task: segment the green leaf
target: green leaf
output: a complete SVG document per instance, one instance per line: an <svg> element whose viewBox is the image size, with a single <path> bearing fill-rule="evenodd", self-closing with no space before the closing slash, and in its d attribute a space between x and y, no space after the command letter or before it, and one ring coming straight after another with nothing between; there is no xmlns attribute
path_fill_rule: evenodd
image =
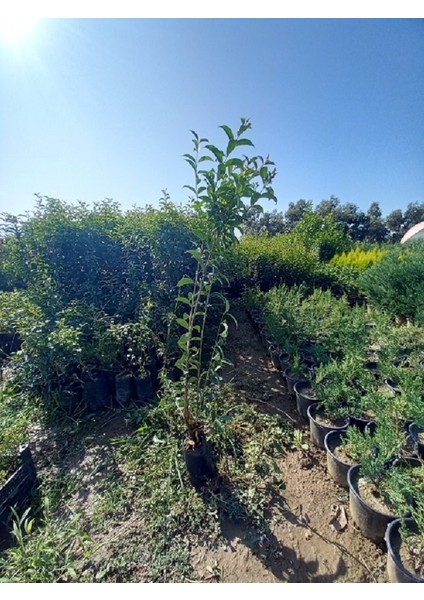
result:
<svg viewBox="0 0 424 600"><path fill-rule="evenodd" d="M227 313L227 315L226 316L231 318L235 324L236 326L237 327L238 327L238 323L236 319L231 313Z"/></svg>
<svg viewBox="0 0 424 600"><path fill-rule="evenodd" d="M188 333L184 333L179 339L178 341L178 345L181 349L185 351L187 347L187 343Z"/></svg>
<svg viewBox="0 0 424 600"><path fill-rule="evenodd" d="M192 278L184 276L184 277L181 278L177 284L177 287L182 287L186 285L193 284L194 284L194 282Z"/></svg>
<svg viewBox="0 0 424 600"><path fill-rule="evenodd" d="M176 320L178 324L188 330L189 329L189 325L187 321L181 318L177 318Z"/></svg>
<svg viewBox="0 0 424 600"><path fill-rule="evenodd" d="M183 356L176 361L175 366L179 369L184 372L186 367L185 362L183 358Z"/></svg>
<svg viewBox="0 0 424 600"><path fill-rule="evenodd" d="M194 258L199 261L202 257L202 255L199 250L195 249L196 250L188 250L187 253L191 255Z"/></svg>
<svg viewBox="0 0 424 600"><path fill-rule="evenodd" d="M215 297L219 298L224 303L225 307L225 312L228 313L230 306L229 302L225 296L221 293L220 292L216 292L212 295Z"/></svg>
<svg viewBox="0 0 424 600"><path fill-rule="evenodd" d="M207 161L211 161L214 160L209 156L205 155L199 158L201 159L198 160L199 164L201 162Z"/></svg>
<svg viewBox="0 0 424 600"><path fill-rule="evenodd" d="M254 147L254 145L249 139L245 138L243 138L236 140L232 140L228 143L227 150L227 154L230 154L236 147L241 146L250 146Z"/></svg>
<svg viewBox="0 0 424 600"><path fill-rule="evenodd" d="M237 146L236 140L230 140L227 146L227 155L230 155L234 150Z"/></svg>
<svg viewBox="0 0 424 600"><path fill-rule="evenodd" d="M221 125L220 128L222 128L228 136L229 140L233 140L234 139L234 135L230 127L226 125Z"/></svg>
<svg viewBox="0 0 424 600"><path fill-rule="evenodd" d="M242 159L236 158L232 158L228 160L225 163L227 167L238 167L241 169L243 169L244 165L244 163Z"/></svg>
<svg viewBox="0 0 424 600"><path fill-rule="evenodd" d="M239 136L247 130L251 128L251 124L249 120L244 118L241 118L241 125L238 130L237 135L238 136Z"/></svg>
<svg viewBox="0 0 424 600"><path fill-rule="evenodd" d="M213 153L219 162L221 163L223 162L224 154L224 153L215 146L211 144L206 145L206 147L209 151Z"/></svg>
<svg viewBox="0 0 424 600"><path fill-rule="evenodd" d="M268 177L268 170L266 166L262 166L260 170L260 175L263 181L263 182L267 181Z"/></svg>
<svg viewBox="0 0 424 600"><path fill-rule="evenodd" d="M193 186L189 185L184 185L183 188L186 188L193 192L196 196L197 195L197 191Z"/></svg>
<svg viewBox="0 0 424 600"><path fill-rule="evenodd" d="M176 298L177 302L180 302L188 305L191 306L191 305L190 301L187 298L180 296Z"/></svg>
<svg viewBox="0 0 424 600"><path fill-rule="evenodd" d="M236 145L239 146L250 146L254 147L254 144L249 139L245 138L240 138L242 139L238 139Z"/></svg>

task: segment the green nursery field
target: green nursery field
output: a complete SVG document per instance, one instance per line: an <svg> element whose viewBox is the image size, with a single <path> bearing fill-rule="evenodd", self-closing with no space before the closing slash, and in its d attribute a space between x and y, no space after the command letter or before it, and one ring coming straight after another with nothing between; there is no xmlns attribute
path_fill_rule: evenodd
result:
<svg viewBox="0 0 424 600"><path fill-rule="evenodd" d="M390 522L401 518L400 537L409 574L424 579L424 242L357 242L332 211L323 215L309 207L289 229L279 233L252 226L252 214L263 214L262 205L276 201L272 185L277 172L270 158L257 155L250 137L251 122L243 118L237 129L221 126L222 145L215 145L193 133L192 151L184 156L193 173L187 206L175 206L165 192L159 206L122 211L118 203L107 201L89 206L40 196L33 211L23 216L3 214L0 261L0 576L2 582L387 581L385 531L369 533L348 504L348 493L362 496ZM334 481L326 468L327 446L320 446L310 429L315 422L343 432L332 451L350 465L359 465L355 490ZM30 494L17 493L9 478L21 467L19 447L30 448L37 478ZM328 512L328 493L317 483L323 477L346 518L337 531L315 518ZM336 565L330 574L307 554L315 542L329 549L325 559ZM311 478L311 487L301 504L297 498L304 477ZM301 508L310 504L318 513L306 521ZM232 566L244 549L247 569ZM308 398L308 413L299 407L299 390ZM294 526L292 539L281 532Z"/></svg>

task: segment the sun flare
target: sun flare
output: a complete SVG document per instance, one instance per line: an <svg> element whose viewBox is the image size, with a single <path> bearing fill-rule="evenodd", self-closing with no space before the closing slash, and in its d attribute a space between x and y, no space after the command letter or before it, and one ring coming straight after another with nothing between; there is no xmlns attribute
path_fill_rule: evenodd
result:
<svg viewBox="0 0 424 600"><path fill-rule="evenodd" d="M22 44L26 40L27 40L34 30L39 20L38 18L32 16L18 15L9 15L0 13L0 40L9 45L13 46Z"/></svg>

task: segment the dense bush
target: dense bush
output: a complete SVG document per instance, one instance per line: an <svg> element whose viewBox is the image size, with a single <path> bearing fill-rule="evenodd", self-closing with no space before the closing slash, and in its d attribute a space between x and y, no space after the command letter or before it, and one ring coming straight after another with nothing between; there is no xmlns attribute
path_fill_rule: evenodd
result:
<svg viewBox="0 0 424 600"><path fill-rule="evenodd" d="M336 254L348 250L351 245L351 240L349 235L339 225L335 223L333 216L330 214L322 217L311 211L307 211L296 226L294 230L300 237L304 243L309 248L315 248L318 252L319 259L325 262L330 260Z"/></svg>
<svg viewBox="0 0 424 600"><path fill-rule="evenodd" d="M2 358L13 353L13 366L22 387L45 398L72 385L84 375L97 369L144 370L149 365L154 345L161 348L169 330L169 316L175 308L176 283L183 275L193 275L195 262L187 251L194 247L196 216L176 207L166 197L158 210L149 207L122 213L115 202L105 201L90 208L83 204L73 205L51 198L39 198L36 210L23 218L3 214L2 265L0 283L5 291L0 293L0 349ZM170 350L177 347L176 338L169 336Z"/></svg>
<svg viewBox="0 0 424 600"><path fill-rule="evenodd" d="M348 251L337 254L331 259L330 264L337 267L349 268L353 268L359 271L363 271L378 262L387 254L388 250L376 247L366 250L358 246Z"/></svg>
<svg viewBox="0 0 424 600"><path fill-rule="evenodd" d="M315 289L311 294L306 286L294 286L290 288L283 285L274 288L257 300L264 311L264 321L268 329L280 344L284 347L298 348L305 342L311 343L316 350L321 349L321 358L331 356L341 358L347 352L365 356L365 350L368 339L367 316L365 308L358 306L351 308L346 296L338 299L328 290Z"/></svg>
<svg viewBox="0 0 424 600"><path fill-rule="evenodd" d="M195 237L190 229L191 217L167 202L159 209L134 210L123 214L116 203L109 201L95 204L92 210L83 204L73 205L51 198L40 198L36 210L26 218L17 221L15 217L7 215L4 223L5 237L2 245L4 257L3 264L6 278L27 289L32 299L52 314L63 308L71 301L83 301L110 315L118 315L122 321L135 318L141 298L155 295L155 299L162 303L170 302L169 296L179 278L193 270L193 261L186 251L192 247Z"/></svg>
<svg viewBox="0 0 424 600"><path fill-rule="evenodd" d="M246 236L240 242L232 248L227 258L227 275L230 280L233 292L238 294L247 287L259 285L262 290L268 290L274 286L283 283L290 285L305 283L309 285L320 284L329 286L336 281L335 276L319 258L319 252L317 248L308 246L299 234L293 233L271 237L265 236Z"/></svg>
<svg viewBox="0 0 424 600"><path fill-rule="evenodd" d="M382 308L392 317L398 316L411 319L420 324L424 324L424 241L416 241L403 246L397 245L377 263L364 272L360 283L371 305Z"/></svg>
<svg viewBox="0 0 424 600"><path fill-rule="evenodd" d="M326 288L332 288L340 293L352 289L352 283L342 270L327 263L335 253L348 249L351 243L349 236L342 232L330 215L322 218L310 211L305 213L293 232L272 236L265 234L244 236L238 245L233 246L227 258L227 275L231 283L233 292L238 295L245 288L258 285L261 289L266 291L279 284L294 285L305 284L311 288L315 286Z"/></svg>

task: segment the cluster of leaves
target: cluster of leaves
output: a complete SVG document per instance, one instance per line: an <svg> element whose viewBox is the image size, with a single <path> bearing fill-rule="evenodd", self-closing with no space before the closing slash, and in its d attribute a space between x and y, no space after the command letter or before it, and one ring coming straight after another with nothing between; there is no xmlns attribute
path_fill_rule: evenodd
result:
<svg viewBox="0 0 424 600"><path fill-rule="evenodd" d="M377 263L363 273L360 284L366 295L370 304L384 310L393 318L397 316L409 318L419 324L424 324L424 241L420 240L402 246L396 246Z"/></svg>
<svg viewBox="0 0 424 600"><path fill-rule="evenodd" d="M41 308L29 300L27 291L0 292L0 324L4 331L20 340L20 348L12 354L8 364L13 373L15 383L34 397L39 397L53 409L60 401L60 396L65 390L80 389L85 376L99 369L122 371L144 372L148 368L154 348L160 343L152 336L148 304L144 306L137 321L122 324L94 306L80 301L72 301L61 310L57 311L53 318L46 315Z"/></svg>
<svg viewBox="0 0 424 600"><path fill-rule="evenodd" d="M334 417L348 415L377 420L380 414L389 415L393 434L402 437L405 420L413 420L421 426L424 422L422 391L424 387L424 371L422 367L424 352L424 337L419 326L395 326L385 313L374 310L371 318L365 306L350 305L346 297L336 298L328 291L317 289L311 293L306 286L279 286L265 293L256 288L249 290L244 297L247 306L262 311L263 325L282 351L290 353L292 365L303 356L313 359L316 364L314 383L315 391L326 412ZM399 390L395 397L383 380L390 380ZM369 370L374 366L378 370L377 379Z"/></svg>
<svg viewBox="0 0 424 600"><path fill-rule="evenodd" d="M324 352L327 357L342 357L348 352L364 354L368 336L366 309L361 306L351 307L346 297L336 298L329 290L325 291L317 288L312 291L304 285L289 287L284 285L273 288L266 294L261 299L265 325L282 347L287 350L294 347L299 349L305 342L315 347L317 351Z"/></svg>
<svg viewBox="0 0 424 600"><path fill-rule="evenodd" d="M359 472L360 476L372 482L379 494L392 509L396 515L407 516L422 496L424 489L424 469L422 465L412 466L399 457L402 453L402 448L406 440L406 432L399 432L394 429L390 414L383 413L374 432L367 431L361 432L355 427L348 428L345 439L343 443L347 452L360 466Z"/></svg>
<svg viewBox="0 0 424 600"><path fill-rule="evenodd" d="M258 285L265 291L278 284L295 285L305 284L310 287L319 286L325 289L331 288L335 291L356 291L355 278L348 276L344 270L335 265L331 265L327 262L336 254L348 250L351 245L350 237L335 222L331 214L322 217L309 210L303 214L302 218L290 232L273 236L265 232L254 235L245 233L239 246L233 248L227 257L227 273L233 293L239 294L245 288L252 285Z"/></svg>

